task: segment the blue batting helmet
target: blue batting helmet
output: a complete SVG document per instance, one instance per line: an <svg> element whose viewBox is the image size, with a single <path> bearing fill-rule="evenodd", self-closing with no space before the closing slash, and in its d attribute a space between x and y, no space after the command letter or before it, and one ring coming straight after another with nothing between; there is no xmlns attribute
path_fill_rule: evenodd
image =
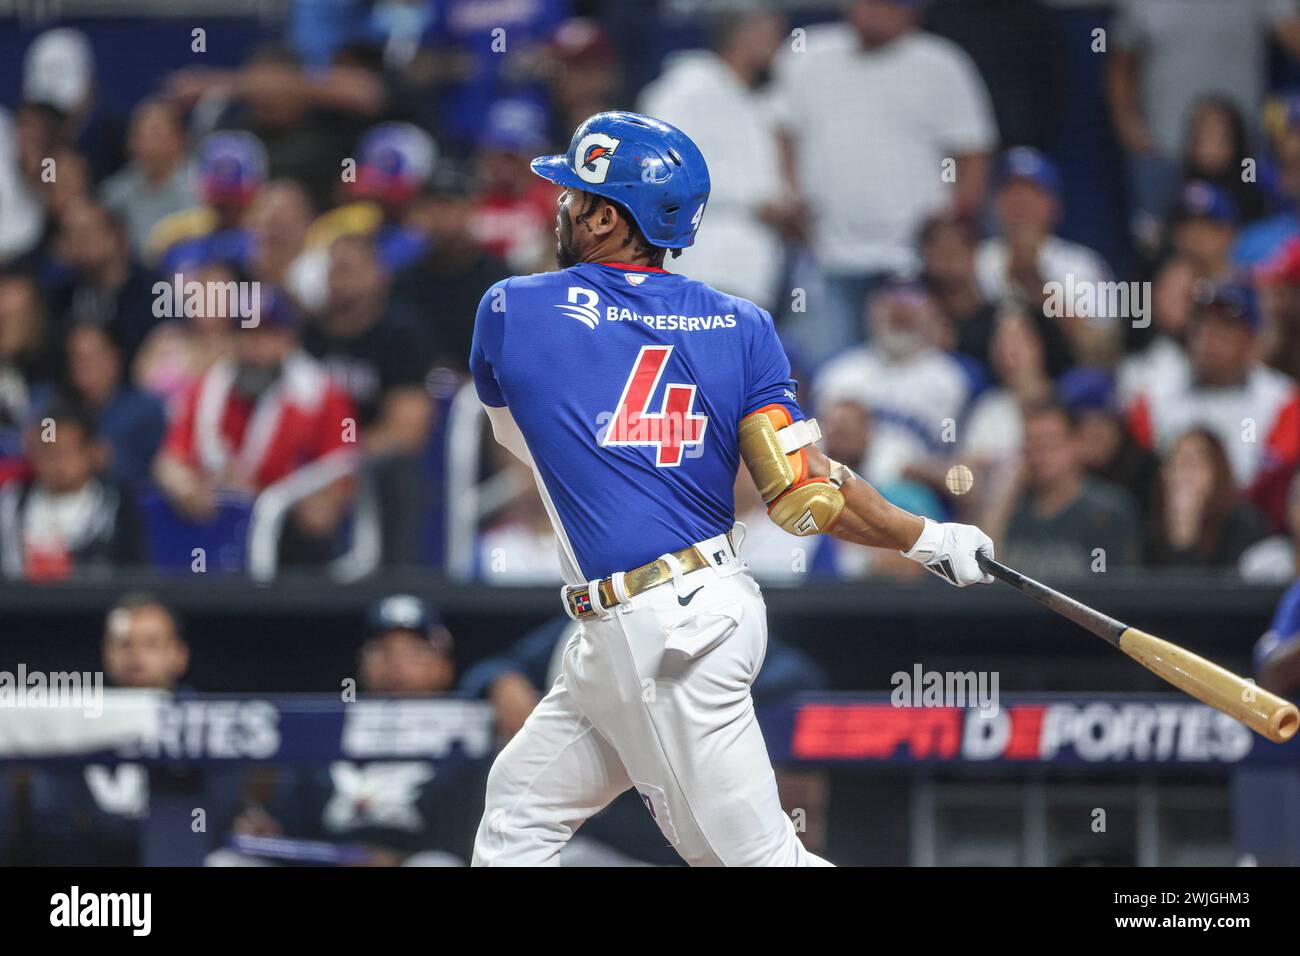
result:
<svg viewBox="0 0 1300 956"><path fill-rule="evenodd" d="M708 199L711 184L705 159L691 139L678 129L659 120L631 112L611 111L594 115L577 128L566 154L534 158L530 167L539 176L563 186L587 191L623 205L651 245L677 249L692 245Z"/></svg>

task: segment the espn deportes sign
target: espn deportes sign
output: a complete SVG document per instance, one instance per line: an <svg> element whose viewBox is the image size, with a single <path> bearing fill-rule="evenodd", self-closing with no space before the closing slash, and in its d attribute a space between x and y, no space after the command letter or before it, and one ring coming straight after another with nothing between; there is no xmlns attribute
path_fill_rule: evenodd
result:
<svg viewBox="0 0 1300 956"><path fill-rule="evenodd" d="M1300 747L1270 744L1233 719L1205 705L1175 698L1169 700L1095 699L1007 702L994 714L952 707L897 707L886 701L807 700L795 703L787 714L770 714L769 725L790 719L789 750L784 756L791 762L907 763L911 762L1112 764L1116 763L1230 765L1245 761L1294 762L1300 759Z"/></svg>
<svg viewBox="0 0 1300 956"><path fill-rule="evenodd" d="M494 727L491 706L485 702L452 697L420 699L371 699L345 704L337 698L299 697L261 698L220 695L169 695L106 691L102 715L93 719L76 707L13 711L0 724L0 760L86 755L142 762L294 761L447 759L487 757L494 748Z"/></svg>

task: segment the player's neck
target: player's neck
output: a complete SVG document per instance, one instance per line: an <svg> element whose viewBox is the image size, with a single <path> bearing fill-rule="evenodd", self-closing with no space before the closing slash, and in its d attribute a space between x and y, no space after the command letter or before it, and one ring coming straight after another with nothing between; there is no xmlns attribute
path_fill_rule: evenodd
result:
<svg viewBox="0 0 1300 956"><path fill-rule="evenodd" d="M592 264L616 266L631 266L640 269L663 269L663 260L651 261L650 257L642 253L637 253L626 247L621 247L604 250L595 250L582 261Z"/></svg>

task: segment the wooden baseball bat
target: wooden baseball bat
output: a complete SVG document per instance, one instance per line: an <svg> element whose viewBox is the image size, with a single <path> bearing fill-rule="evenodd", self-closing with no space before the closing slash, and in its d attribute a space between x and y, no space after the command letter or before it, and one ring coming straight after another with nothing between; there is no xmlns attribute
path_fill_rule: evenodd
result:
<svg viewBox="0 0 1300 956"><path fill-rule="evenodd" d="M1138 662L1164 680L1204 703L1232 717L1274 742L1283 743L1290 739L1300 727L1300 712L1295 705L1228 670L1177 645L1127 625L979 553L976 559L983 570L1100 637Z"/></svg>

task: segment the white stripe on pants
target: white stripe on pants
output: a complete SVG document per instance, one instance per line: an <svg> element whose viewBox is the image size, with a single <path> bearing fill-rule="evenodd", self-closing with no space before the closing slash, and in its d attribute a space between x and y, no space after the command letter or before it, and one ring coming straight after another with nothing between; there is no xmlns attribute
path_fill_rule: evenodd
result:
<svg viewBox="0 0 1300 956"><path fill-rule="evenodd" d="M604 619L587 621L565 650L563 673L520 731L497 758L489 776L485 809L474 849L474 865L558 865L560 850L581 824L629 786L635 786L669 842L690 865L778 866L830 864L805 850L778 799L776 783L749 692L766 650L766 611L759 589L746 572L734 567L720 572L708 567L646 592Z"/></svg>

